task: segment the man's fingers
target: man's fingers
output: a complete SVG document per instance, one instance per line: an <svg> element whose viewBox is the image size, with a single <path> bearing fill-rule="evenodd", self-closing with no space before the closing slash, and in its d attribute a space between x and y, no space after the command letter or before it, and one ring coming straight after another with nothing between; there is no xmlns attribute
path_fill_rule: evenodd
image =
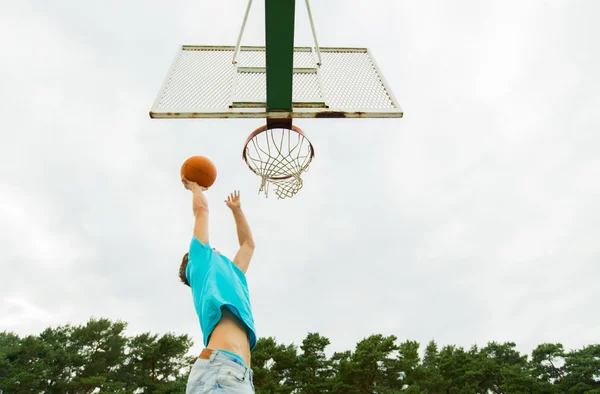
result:
<svg viewBox="0 0 600 394"><path fill-rule="evenodd" d="M235 202L235 201L239 200L240 196L240 194L239 190L235 190L227 196L227 201L231 202Z"/></svg>

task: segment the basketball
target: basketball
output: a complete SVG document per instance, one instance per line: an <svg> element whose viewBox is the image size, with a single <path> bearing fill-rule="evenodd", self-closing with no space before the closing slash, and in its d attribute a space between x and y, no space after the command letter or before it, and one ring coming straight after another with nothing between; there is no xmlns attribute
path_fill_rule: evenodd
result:
<svg viewBox="0 0 600 394"><path fill-rule="evenodd" d="M216 167L210 159L202 156L192 156L184 162L181 168L181 176L185 177L189 180L207 188L213 185L216 179L217 174Z"/></svg>

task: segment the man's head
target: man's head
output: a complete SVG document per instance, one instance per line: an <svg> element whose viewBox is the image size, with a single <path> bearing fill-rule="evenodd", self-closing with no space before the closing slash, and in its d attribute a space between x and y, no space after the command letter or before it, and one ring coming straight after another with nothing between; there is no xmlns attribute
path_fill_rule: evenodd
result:
<svg viewBox="0 0 600 394"><path fill-rule="evenodd" d="M183 257L179 270L179 277L182 283L183 283L188 286L190 286L186 276L186 270L188 263L188 253L186 253Z"/></svg>

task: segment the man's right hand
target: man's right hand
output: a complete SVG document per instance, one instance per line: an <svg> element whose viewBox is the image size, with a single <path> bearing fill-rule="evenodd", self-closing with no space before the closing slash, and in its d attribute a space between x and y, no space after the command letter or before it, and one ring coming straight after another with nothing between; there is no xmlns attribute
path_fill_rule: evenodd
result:
<svg viewBox="0 0 600 394"><path fill-rule="evenodd" d="M200 192L208 190L208 188L201 186L195 182L189 181L186 177L182 177L182 182L185 188L193 192L202 191Z"/></svg>

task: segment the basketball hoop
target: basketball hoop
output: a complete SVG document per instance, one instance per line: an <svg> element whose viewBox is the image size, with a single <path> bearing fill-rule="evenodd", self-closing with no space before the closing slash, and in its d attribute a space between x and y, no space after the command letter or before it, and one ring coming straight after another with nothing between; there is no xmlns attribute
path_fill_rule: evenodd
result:
<svg viewBox="0 0 600 394"><path fill-rule="evenodd" d="M242 156L251 171L261 177L261 184L258 192L264 192L268 198L269 184L272 184L279 199L293 197L303 186L301 175L307 170L314 156L314 150L312 145L301 129L296 126L284 127L276 124L260 127L250 134L245 144Z"/></svg>

